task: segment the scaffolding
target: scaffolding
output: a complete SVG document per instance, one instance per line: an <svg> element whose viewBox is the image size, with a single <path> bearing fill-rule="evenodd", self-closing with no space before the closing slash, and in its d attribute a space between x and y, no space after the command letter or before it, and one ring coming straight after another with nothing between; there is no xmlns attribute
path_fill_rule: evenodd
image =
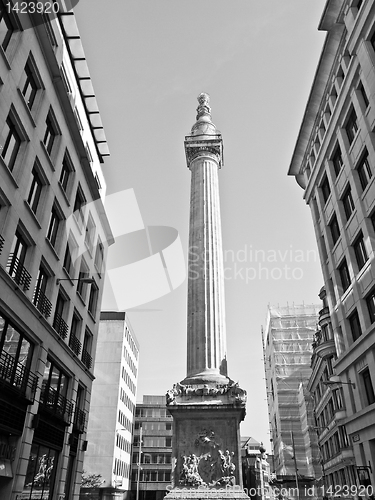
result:
<svg viewBox="0 0 375 500"><path fill-rule="evenodd" d="M298 467L298 474L305 477L317 476L319 465L315 457L315 448L311 451L312 439L309 435L309 430L313 417L313 409L310 396L306 388L308 380L311 374L311 366L312 344L317 328L318 315L321 305L297 305L293 304L285 306L269 306L265 332L262 327L262 336L270 427L271 440L275 457L275 471L278 476L286 476L295 474Z"/></svg>

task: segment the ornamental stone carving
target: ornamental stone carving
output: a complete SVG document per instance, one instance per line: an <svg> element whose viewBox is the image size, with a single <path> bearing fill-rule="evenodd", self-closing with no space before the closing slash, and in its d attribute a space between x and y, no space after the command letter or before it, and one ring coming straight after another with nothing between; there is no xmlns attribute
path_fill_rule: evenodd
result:
<svg viewBox="0 0 375 500"><path fill-rule="evenodd" d="M167 391L166 396L166 405L177 404L177 399L186 398L190 399L198 396L207 398L208 399L216 399L225 396L234 403L239 406L244 406L246 403L247 395L246 391L240 388L238 383L230 380L228 384L216 384L194 385L185 385L178 383L173 385L173 388Z"/></svg>
<svg viewBox="0 0 375 500"><path fill-rule="evenodd" d="M209 487L230 486L235 486L235 471L236 467L233 461L234 452L222 451L222 440L211 430L204 429L196 438L194 444L198 454L182 455L180 459L181 463L179 481L180 485L195 487L204 485Z"/></svg>

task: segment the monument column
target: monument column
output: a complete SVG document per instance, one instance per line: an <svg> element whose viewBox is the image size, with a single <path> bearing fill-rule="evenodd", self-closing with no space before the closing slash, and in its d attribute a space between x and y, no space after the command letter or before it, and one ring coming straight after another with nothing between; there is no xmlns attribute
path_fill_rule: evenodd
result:
<svg viewBox="0 0 375 500"><path fill-rule="evenodd" d="M221 135L212 122L208 94L202 93L198 97L197 117L189 135L184 139L187 164L191 172L188 299L187 324L187 375L180 383L176 383L166 396L168 410L173 416L172 488L165 499L174 500L201 498L198 490L205 489L204 498L213 499L230 498L236 500L249 500L242 487L242 475L240 441L240 423L245 417L246 393L227 374L224 292L224 276L219 198L218 171L223 164L223 144Z"/></svg>
<svg viewBox="0 0 375 500"><path fill-rule="evenodd" d="M223 147L221 135L212 122L208 95L203 93L198 97L197 120L185 142L187 164L191 172L190 220L189 245L188 278L187 343L187 376L183 384L211 382L227 383L226 347L223 261L218 173L223 163Z"/></svg>

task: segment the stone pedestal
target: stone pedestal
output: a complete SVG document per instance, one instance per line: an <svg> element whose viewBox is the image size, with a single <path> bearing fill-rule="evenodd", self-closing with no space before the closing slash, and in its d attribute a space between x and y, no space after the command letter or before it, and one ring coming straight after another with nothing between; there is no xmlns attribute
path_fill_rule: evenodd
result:
<svg viewBox="0 0 375 500"><path fill-rule="evenodd" d="M172 489L166 498L225 498L229 496L233 498L245 498L242 488L242 476L239 425L244 418L246 393L231 381L226 385L213 384L184 386L178 383L167 395L167 407L174 419L172 467Z"/></svg>

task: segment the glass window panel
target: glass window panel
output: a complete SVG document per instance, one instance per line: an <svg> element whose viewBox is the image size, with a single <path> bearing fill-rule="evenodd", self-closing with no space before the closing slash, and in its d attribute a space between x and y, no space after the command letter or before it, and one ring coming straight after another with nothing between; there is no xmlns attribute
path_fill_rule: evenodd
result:
<svg viewBox="0 0 375 500"><path fill-rule="evenodd" d="M4 345L3 350L9 354L16 358L18 347L20 340L20 335L18 331L10 325L8 324L7 330L6 332Z"/></svg>

